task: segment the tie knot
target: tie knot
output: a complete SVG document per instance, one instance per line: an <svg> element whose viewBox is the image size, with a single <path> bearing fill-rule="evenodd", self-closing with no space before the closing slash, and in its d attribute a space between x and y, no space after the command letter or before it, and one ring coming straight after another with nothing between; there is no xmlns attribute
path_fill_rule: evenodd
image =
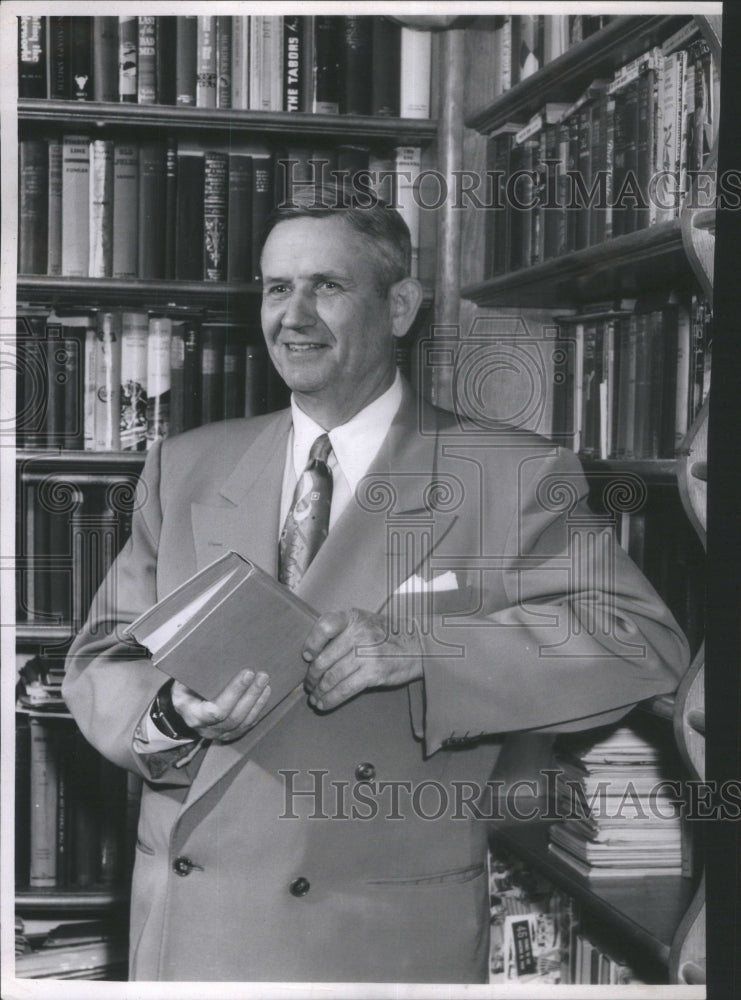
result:
<svg viewBox="0 0 741 1000"><path fill-rule="evenodd" d="M315 461L319 461L326 464L328 457L332 447L328 434L326 433L319 436L312 444L309 455L309 462Z"/></svg>

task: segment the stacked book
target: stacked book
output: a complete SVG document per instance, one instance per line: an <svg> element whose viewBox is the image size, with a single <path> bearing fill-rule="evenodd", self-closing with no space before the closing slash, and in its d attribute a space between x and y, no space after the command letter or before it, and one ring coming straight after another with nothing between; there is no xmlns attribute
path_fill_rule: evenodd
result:
<svg viewBox="0 0 741 1000"><path fill-rule="evenodd" d="M678 772L678 765L670 750L645 737L636 726L620 726L607 732L602 731L561 739L558 751L557 802L563 821L551 827L549 851L571 869L592 880L677 875L682 874L682 853Z"/></svg>
<svg viewBox="0 0 741 1000"><path fill-rule="evenodd" d="M126 978L128 945L125 929L113 923L98 920L62 921L39 938L17 917L16 922L16 962L15 973L18 978L48 979L121 980Z"/></svg>

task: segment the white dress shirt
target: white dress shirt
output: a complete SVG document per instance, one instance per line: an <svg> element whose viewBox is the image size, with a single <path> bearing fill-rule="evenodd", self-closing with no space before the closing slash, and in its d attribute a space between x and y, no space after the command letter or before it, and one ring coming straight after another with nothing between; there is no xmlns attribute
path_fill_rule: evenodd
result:
<svg viewBox="0 0 741 1000"><path fill-rule="evenodd" d="M375 458L400 406L403 392L401 378L397 371L394 382L385 392L345 423L328 431L332 449L327 461L333 476L332 498L330 512L330 531L343 512ZM292 503L296 485L308 462L309 452L314 441L327 431L301 410L293 395L291 399L292 427L287 445L282 487L279 532L282 527ZM135 732L134 748L138 753L149 754L186 745L193 740L174 740L159 731L147 710ZM182 766L191 758L189 754L177 762Z"/></svg>

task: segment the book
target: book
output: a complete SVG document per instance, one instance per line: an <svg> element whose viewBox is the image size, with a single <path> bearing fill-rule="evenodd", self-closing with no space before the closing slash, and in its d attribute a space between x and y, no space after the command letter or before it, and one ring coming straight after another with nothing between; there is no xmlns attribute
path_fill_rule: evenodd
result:
<svg viewBox="0 0 741 1000"><path fill-rule="evenodd" d="M285 15L283 19L283 90L284 110L288 112L302 111L304 101L303 87L304 77L302 62L304 55L302 43L303 27L306 18L294 15Z"/></svg>
<svg viewBox="0 0 741 1000"><path fill-rule="evenodd" d="M406 27L401 28L401 70L400 93L400 112L402 117L415 118L430 118L430 83L432 34L428 31L419 31Z"/></svg>
<svg viewBox="0 0 741 1000"><path fill-rule="evenodd" d="M98 883L103 886L114 886L120 882L124 871L124 853L126 772L102 756L98 756L98 776L97 790L99 823L98 840Z"/></svg>
<svg viewBox="0 0 741 1000"><path fill-rule="evenodd" d="M32 888L54 888L57 883L57 805L58 777L57 730L51 721L32 716L29 718L30 736L30 821L29 840L30 844L29 883Z"/></svg>
<svg viewBox="0 0 741 1000"><path fill-rule="evenodd" d="M244 417L259 416L267 411L268 374L269 364L267 351L261 332L259 329L252 331L245 344L244 390Z"/></svg>
<svg viewBox="0 0 741 1000"><path fill-rule="evenodd" d="M111 277L113 264L114 156L114 141L109 139L93 139L90 144L89 228L89 249L88 276L96 278Z"/></svg>
<svg viewBox="0 0 741 1000"><path fill-rule="evenodd" d="M175 278L182 280L192 280L199 281L203 279L203 215L204 157L203 153L179 153L177 161L176 231L175 268Z"/></svg>
<svg viewBox="0 0 741 1000"><path fill-rule="evenodd" d="M170 362L172 322L168 316L149 316L149 327L147 345L147 449L156 441L168 437L169 423L170 383Z"/></svg>
<svg viewBox="0 0 741 1000"><path fill-rule="evenodd" d="M340 97L339 58L342 21L340 17L329 15L318 15L313 18L314 47L313 52L313 89L311 110L315 113L326 114L338 114Z"/></svg>
<svg viewBox="0 0 741 1000"><path fill-rule="evenodd" d="M245 362L244 329L236 325L227 325L225 329L223 371L223 408L222 415L223 419L231 419L241 417L244 412L244 370Z"/></svg>
<svg viewBox="0 0 741 1000"><path fill-rule="evenodd" d="M252 157L244 154L230 153L228 165L228 199L227 220L234 220L227 228L227 250L226 254L227 278L229 282L250 282L252 278L252 262L251 258L252 232L254 225L252 214L253 166Z"/></svg>
<svg viewBox="0 0 741 1000"><path fill-rule="evenodd" d="M120 316L115 312L100 312L98 316L97 329L95 337L94 370L94 451L119 451L121 446L120 434L121 343Z"/></svg>
<svg viewBox="0 0 741 1000"><path fill-rule="evenodd" d="M147 364L149 323L147 312L124 311L121 316L121 374L120 403L120 448L125 451L145 451L147 435Z"/></svg>
<svg viewBox="0 0 741 1000"><path fill-rule="evenodd" d="M93 100L93 17L74 16L70 20L70 59L69 80L70 92L67 96L74 100L83 101Z"/></svg>
<svg viewBox="0 0 741 1000"><path fill-rule="evenodd" d="M201 383L200 387L201 425L223 419L224 385L224 368L225 324L210 322L202 324L201 333L201 357L200 361Z"/></svg>
<svg viewBox="0 0 741 1000"><path fill-rule="evenodd" d="M167 281L176 278L177 205L178 163L178 147L177 140L171 137L167 139L165 155L164 251L163 276Z"/></svg>
<svg viewBox="0 0 741 1000"><path fill-rule="evenodd" d="M133 15L123 15L118 17L118 88L119 102L136 103L137 95L137 49L138 27L137 17Z"/></svg>
<svg viewBox="0 0 741 1000"><path fill-rule="evenodd" d="M22 139L19 144L19 189L18 270L20 274L46 274L48 251L47 241L49 200L49 168L48 145L44 139Z"/></svg>
<svg viewBox="0 0 741 1000"><path fill-rule="evenodd" d="M196 106L203 108L216 108L216 16L198 15L197 20L196 63Z"/></svg>
<svg viewBox="0 0 741 1000"><path fill-rule="evenodd" d="M31 796L30 791L31 769L31 733L28 714L15 713L15 783L14 787L15 809L15 845L14 864L15 882L18 887L28 885L30 870L30 844L29 829L31 817Z"/></svg>
<svg viewBox="0 0 741 1000"><path fill-rule="evenodd" d="M156 78L155 97L156 103L162 105L176 105L176 67L178 55L177 48L177 17L170 15L156 16L155 63Z"/></svg>
<svg viewBox="0 0 741 1000"><path fill-rule="evenodd" d="M48 20L49 38L49 68L48 89L50 98L64 100L69 98L70 92L70 43L71 18L67 16L50 16Z"/></svg>
<svg viewBox="0 0 741 1000"><path fill-rule="evenodd" d="M112 277L133 279L138 276L139 218L138 210L139 190L139 147L137 143L115 140L113 157Z"/></svg>
<svg viewBox="0 0 741 1000"><path fill-rule="evenodd" d="M62 185L63 163L63 143L57 138L48 140L48 217L47 262L46 273L50 276L62 274Z"/></svg>
<svg viewBox="0 0 741 1000"><path fill-rule="evenodd" d="M250 44L250 18L245 16L238 16L233 19L232 35L231 100L232 109L247 110L249 106L249 87L250 75L249 66Z"/></svg>
<svg viewBox="0 0 741 1000"><path fill-rule="evenodd" d="M84 359L83 396L83 435L84 441L83 446L85 451L94 450L95 444L95 414L96 392L96 379L95 362L97 331L92 325L85 330Z"/></svg>
<svg viewBox="0 0 741 1000"><path fill-rule="evenodd" d="M372 26L371 52L372 56L371 73L371 96L370 115L386 117L398 117L400 113L401 55L401 26L386 17L375 16L371 18Z"/></svg>
<svg viewBox="0 0 741 1000"><path fill-rule="evenodd" d="M47 98L47 56L46 17L21 15L18 19L18 98Z"/></svg>
<svg viewBox="0 0 741 1000"><path fill-rule="evenodd" d="M118 18L114 16L94 16L93 21L93 100L99 101L113 102L118 100Z"/></svg>
<svg viewBox="0 0 741 1000"><path fill-rule="evenodd" d="M200 425L200 338L197 322L193 318L172 321L172 332L170 362L170 417L169 432L171 436Z"/></svg>
<svg viewBox="0 0 741 1000"><path fill-rule="evenodd" d="M487 174L491 179L492 188L491 197L491 207L486 209L486 220L484 262L484 277L491 277L509 272L511 264L512 207L506 197L505 189L510 172L510 159L515 135L522 127L514 123L508 123L492 133L487 143Z"/></svg>
<svg viewBox="0 0 741 1000"><path fill-rule="evenodd" d="M232 108L232 93L231 73L232 69L232 24L233 18L229 16L216 16L216 108Z"/></svg>
<svg viewBox="0 0 741 1000"><path fill-rule="evenodd" d="M137 103L142 104L154 104L156 100L157 76L156 25L156 16L137 16Z"/></svg>
<svg viewBox="0 0 741 1000"><path fill-rule="evenodd" d="M197 43L198 28L196 15L177 16L176 21L175 95L175 103L180 106L196 106L197 54Z"/></svg>
<svg viewBox="0 0 741 1000"><path fill-rule="evenodd" d="M226 153L205 151L204 158L203 219L203 279L211 281L225 281L227 276L228 204L228 165L229 159Z"/></svg>
<svg viewBox="0 0 741 1000"><path fill-rule="evenodd" d="M166 201L165 193L166 183L166 147L160 139L142 141L139 145L138 241L138 277L144 279L160 279L164 276L165 256L164 212Z"/></svg>
<svg viewBox="0 0 741 1000"><path fill-rule="evenodd" d="M270 158L256 157L253 160L251 234L250 258L252 270L251 280L261 281L260 262L260 243L262 230L266 220L273 207L273 168Z"/></svg>
<svg viewBox="0 0 741 1000"><path fill-rule="evenodd" d="M88 136L64 135L63 141L61 220L61 272L63 276L76 277L88 277L89 255L89 194L90 172L90 141Z"/></svg>
<svg viewBox="0 0 741 1000"><path fill-rule="evenodd" d="M251 18L249 64L250 83L249 106L253 110L274 111L283 110L283 40L282 17L267 15L256 15Z"/></svg>
<svg viewBox="0 0 741 1000"><path fill-rule="evenodd" d="M396 180L395 203L397 209L409 228L412 246L411 267L411 277L418 277L419 271L419 259L420 207L414 196L414 185L421 172L421 147L401 146L395 149L395 168Z"/></svg>
<svg viewBox="0 0 741 1000"><path fill-rule="evenodd" d="M126 634L150 652L153 665L208 700L215 698L244 666L245 650L249 650L250 661L258 664L270 677L271 695L261 717L267 715L296 688L302 685L306 670L301 654L306 636L318 616L306 603L255 564L230 551L187 581L126 628ZM217 643L220 653L218 657L211 655Z"/></svg>
<svg viewBox="0 0 741 1000"><path fill-rule="evenodd" d="M372 95L371 87L373 63L372 58L372 19L365 15L346 15L342 19L340 38L340 69L339 110L341 114L367 115L371 113Z"/></svg>

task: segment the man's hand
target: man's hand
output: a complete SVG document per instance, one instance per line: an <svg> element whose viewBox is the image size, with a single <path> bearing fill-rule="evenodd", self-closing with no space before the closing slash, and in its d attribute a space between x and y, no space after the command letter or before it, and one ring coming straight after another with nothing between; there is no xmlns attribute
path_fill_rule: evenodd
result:
<svg viewBox="0 0 741 1000"><path fill-rule="evenodd" d="M172 705L187 724L203 738L225 742L231 742L241 737L253 725L269 698L271 692L268 675L261 672L256 674L250 670L243 670L229 683L214 701L205 701L180 682L174 682L172 689Z"/></svg>
<svg viewBox="0 0 741 1000"><path fill-rule="evenodd" d="M400 686L423 676L421 647L416 636L388 635L387 620L383 616L356 609L345 612L336 612L323 615L314 625L306 640L303 655L310 663L305 682L311 704L321 710L333 709L366 688ZM360 651L358 647L374 647Z"/></svg>

